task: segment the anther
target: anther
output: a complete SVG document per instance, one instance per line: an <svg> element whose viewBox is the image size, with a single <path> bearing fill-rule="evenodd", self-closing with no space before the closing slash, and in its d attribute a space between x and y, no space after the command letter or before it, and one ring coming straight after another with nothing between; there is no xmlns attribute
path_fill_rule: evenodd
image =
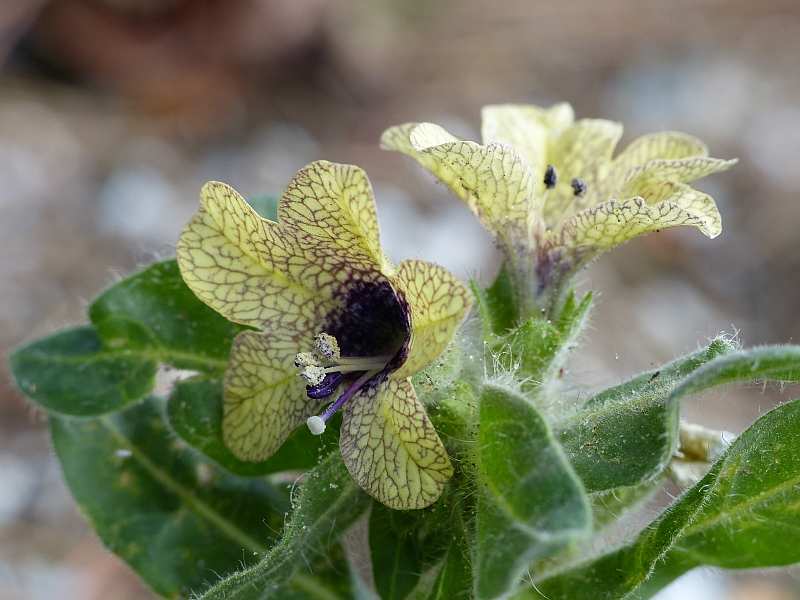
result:
<svg viewBox="0 0 800 600"><path fill-rule="evenodd" d="M582 197L586 194L588 190L588 186L587 182L583 179L574 177L571 184L576 197Z"/></svg>
<svg viewBox="0 0 800 600"><path fill-rule="evenodd" d="M306 367L300 371L299 375L308 383L313 386L319 385L325 378L326 373L324 367L311 365Z"/></svg>
<svg viewBox="0 0 800 600"><path fill-rule="evenodd" d="M320 366L320 362L314 355L312 352L301 352L296 355L294 359L294 363L297 368L307 367L312 366Z"/></svg>
<svg viewBox="0 0 800 600"><path fill-rule="evenodd" d="M337 341L335 337L325 333L320 333L316 335L314 340L317 350L322 357L332 362L338 361L340 357L340 350Z"/></svg>
<svg viewBox="0 0 800 600"><path fill-rule="evenodd" d="M547 165L544 177L544 183L547 189L553 189L557 185L558 177L555 167L552 165Z"/></svg>

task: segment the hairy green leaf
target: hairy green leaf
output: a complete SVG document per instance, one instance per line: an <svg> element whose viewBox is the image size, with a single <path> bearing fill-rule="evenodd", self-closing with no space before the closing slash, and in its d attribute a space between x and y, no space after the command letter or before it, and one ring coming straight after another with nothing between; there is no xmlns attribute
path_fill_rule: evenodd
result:
<svg viewBox="0 0 800 600"><path fill-rule="evenodd" d="M89 315L107 346L113 349L126 349L143 354L154 360L167 363L177 368L196 370L218 377L224 372L233 338L245 327L229 321L199 300L183 281L176 261L172 259L155 264L120 282L103 292L90 307Z"/></svg>
<svg viewBox="0 0 800 600"><path fill-rule="evenodd" d="M128 563L157 593L170 598L186 598L222 575L236 571L243 563L252 564L273 542L289 506L288 498L267 481L233 477L202 458L172 434L166 422L163 401L151 397L110 415L90 418L51 416L53 443L68 485L75 499L105 544Z"/></svg>
<svg viewBox="0 0 800 600"><path fill-rule="evenodd" d="M307 480L295 501L292 519L286 528L283 538L271 549L259 564L228 577L213 587L203 596L203 600L257 600L281 597L279 587L292 578L301 566L314 559L365 511L371 502L370 497L353 481L338 451L332 453L307 475Z"/></svg>
<svg viewBox="0 0 800 600"><path fill-rule="evenodd" d="M452 541L449 545L443 560L442 565L432 590L427 600L449 600L468 599L472 597L473 579L473 567L468 542L468 535L461 510L454 508L454 522L448 534L452 534Z"/></svg>
<svg viewBox="0 0 800 600"><path fill-rule="evenodd" d="M780 406L761 417L737 439L703 479L690 489L639 535L636 541L536 584L542 595L551 599L597 600L624 598L636 591L649 575L654 574L653 582L642 590L646 597L682 573L696 566L707 565L735 569L788 565L800 561L800 547L797 543L797 524L800 520L800 455L796 450L800 442L800 399ZM782 363L781 370L790 364L788 349L782 347L783 357L775 356L772 366ZM720 361L728 368L734 363L744 366L743 361L724 358ZM695 385L712 380L708 372L698 376ZM536 590L527 590L519 598L538 598ZM759 370L758 360L749 362ZM753 354L766 354L763 348Z"/></svg>
<svg viewBox="0 0 800 600"><path fill-rule="evenodd" d="M419 579L422 571L422 557L419 537L414 529L398 527L393 516L394 511L378 503L374 502L369 521L369 543L375 586L382 600L401 600L413 590Z"/></svg>
<svg viewBox="0 0 800 600"><path fill-rule="evenodd" d="M11 370L18 386L23 392L49 411L80 416L103 414L119 409L147 394L154 387L157 363L144 354L123 348L113 349L106 347L92 326L83 326L61 331L16 350L9 359Z"/></svg>
<svg viewBox="0 0 800 600"><path fill-rule="evenodd" d="M574 467L589 492L599 492L637 484L660 473L666 465L673 453L678 431L678 419L681 399L694 390L683 386L686 377L704 365L733 351L731 344L720 337L707 348L676 360L656 371L646 373L599 393L588 400L581 411L557 425L558 436Z"/></svg>
<svg viewBox="0 0 800 600"><path fill-rule="evenodd" d="M477 512L476 561L476 593L478 598L493 598L503 594L518 580L531 560L544 558L587 536L591 527L591 507L579 480L543 418L524 397L503 388L490 385L484 388L480 402L480 425L478 437L479 469L484 485L479 491Z"/></svg>
<svg viewBox="0 0 800 600"><path fill-rule="evenodd" d="M491 286L484 290L475 280L471 281L472 291L476 298L476 305L484 327L485 336L493 335L501 335L514 327L517 319L517 310L512 281L506 263L503 263L497 277Z"/></svg>

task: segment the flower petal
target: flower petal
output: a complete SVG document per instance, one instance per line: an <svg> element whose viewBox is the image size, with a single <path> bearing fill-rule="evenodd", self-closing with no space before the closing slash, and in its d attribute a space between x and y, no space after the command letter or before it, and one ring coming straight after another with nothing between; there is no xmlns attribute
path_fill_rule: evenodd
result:
<svg viewBox="0 0 800 600"><path fill-rule="evenodd" d="M483 107L481 112L482 120L482 144L498 143L514 147L527 161L536 177L543 176L548 163L547 155L549 138L552 134L570 126L574 120L573 108L567 103L559 103L547 109L532 105L492 105Z"/></svg>
<svg viewBox="0 0 800 600"><path fill-rule="evenodd" d="M426 367L438 357L452 339L456 330L472 303L471 291L449 271L438 265L415 259L407 259L399 264L397 275L391 280L400 297L409 305L410 323L410 330L404 349L406 355L401 367L389 376L398 380L411 377Z"/></svg>
<svg viewBox="0 0 800 600"><path fill-rule="evenodd" d="M316 161L303 168L294 176L284 192L278 207L278 218L283 230L297 239L298 244L313 263L336 275L340 281L351 279L354 271L359 271L359 277L373 279L382 270L391 275L393 268L381 249L377 212L370 182L363 170L355 166Z"/></svg>
<svg viewBox="0 0 800 600"><path fill-rule="evenodd" d="M713 198L708 194L699 191L686 184L673 181L664 181L644 191L642 197L648 205L664 202L675 203L689 213L699 216L704 219L704 226L697 226L704 234L713 239L721 233L722 229L721 216Z"/></svg>
<svg viewBox="0 0 800 600"><path fill-rule="evenodd" d="M705 157L709 154L707 146L700 140L690 135L678 132L659 132L642 136L630 143L614 160L614 168L623 173L632 168L653 159L676 159L692 157Z"/></svg>
<svg viewBox="0 0 800 600"><path fill-rule="evenodd" d="M232 321L275 331L291 332L304 330L340 305L332 299L333 277L325 272L323 266L315 266L282 234L278 225L259 217L236 191L223 183L211 182L202 188L200 209L183 230L177 245L177 258L184 280L200 299Z"/></svg>
<svg viewBox="0 0 800 600"><path fill-rule="evenodd" d="M377 385L365 386L345 404L340 443L343 459L353 477L363 489L388 507L398 510L420 509L430 505L440 496L446 483L453 474L453 468L445 449L416 394L410 381L389 378Z"/></svg>
<svg viewBox="0 0 800 600"><path fill-rule="evenodd" d="M311 347L313 334L305 335L306 339L286 340L252 331L244 331L234 340L225 376L224 385L222 434L226 445L240 460L259 461L267 459L279 448L291 431L318 412L330 399L313 400L307 397L304 383L297 375L297 369L293 361L297 348Z"/></svg>
<svg viewBox="0 0 800 600"><path fill-rule="evenodd" d="M616 188L611 191L609 198L625 198L640 195L649 188L665 180L670 180L682 183L693 181L714 173L725 171L738 162L736 159L727 160L704 157L692 157L680 159L662 159L652 160L629 170L618 183Z"/></svg>
<svg viewBox="0 0 800 600"><path fill-rule="evenodd" d="M544 286L555 277L563 280L598 253L648 232L676 226L695 226L711 238L718 232L719 216L712 199L710 206L703 198L688 195L684 198L679 198L680 190L676 190L676 198L686 202L686 208L674 202L662 201L649 206L642 197L637 197L624 200L609 200L574 214L558 229L548 233L546 242L543 248L549 259L539 264L551 265L558 271L541 276Z"/></svg>
<svg viewBox="0 0 800 600"><path fill-rule="evenodd" d="M623 132L621 123L600 119L581 119L551 141L549 147L548 162L554 166L558 174L558 184L549 193L543 210L546 224L551 227L574 212L605 199L599 196L598 182L602 180L609 168L613 152ZM588 182L588 193L584 196L576 196L572 187L572 178L579 178Z"/></svg>
<svg viewBox="0 0 800 600"><path fill-rule="evenodd" d="M455 181L450 186L478 217L497 243L505 247L509 256L513 260L518 251L524 247L530 231L539 219L535 202L534 177L525 159L513 148L498 144L483 145L467 141L450 142L429 146L425 145L431 139L421 125L411 133L411 140L417 150L434 158L445 175L444 182Z"/></svg>
<svg viewBox="0 0 800 600"><path fill-rule="evenodd" d="M459 183L457 177L432 156L418 150L411 141L411 133L419 128L418 138L427 145L460 141L457 137L450 134L440 126L430 123L406 123L406 124L389 128L381 135L381 148L385 150L399 151L413 158L424 168L435 176L466 202L467 198L462 187Z"/></svg>

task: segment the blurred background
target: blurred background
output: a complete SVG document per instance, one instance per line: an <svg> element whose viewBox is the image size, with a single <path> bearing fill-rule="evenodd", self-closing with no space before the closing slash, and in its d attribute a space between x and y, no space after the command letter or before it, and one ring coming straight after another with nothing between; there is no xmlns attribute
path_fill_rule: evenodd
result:
<svg viewBox="0 0 800 600"><path fill-rule="evenodd" d="M724 234L711 242L695 230L668 230L635 241L604 256L587 271L585 287L597 292L597 309L588 338L568 376L590 389L612 384L699 346L721 331L736 334L746 345L796 341L800 336L800 3L793 0L442 0L3 0L0 4L0 347L4 355L21 343L85 319L85 306L103 287L143 265L171 255L180 229L196 209L199 187L209 179L223 180L246 195L280 191L298 168L317 158L365 167L375 188L386 250L395 261L412 255L442 263L460 276L490 283L500 263L486 235L463 205L407 158L377 150L381 131L404 121L432 120L465 137L479 140L479 107L498 102L573 103L578 117L602 117L625 122L623 145L644 133L674 128L703 138L716 158L740 157L738 167L697 185L715 197L724 218ZM46 421L16 392L4 368L0 377L0 600L152 599L152 595L121 562L103 549L71 502L50 447ZM777 600L800 598L800 584L786 572L754 574L692 573L660 598ZM798 394L797 389L733 389L686 403L684 418L738 434L763 411Z"/></svg>

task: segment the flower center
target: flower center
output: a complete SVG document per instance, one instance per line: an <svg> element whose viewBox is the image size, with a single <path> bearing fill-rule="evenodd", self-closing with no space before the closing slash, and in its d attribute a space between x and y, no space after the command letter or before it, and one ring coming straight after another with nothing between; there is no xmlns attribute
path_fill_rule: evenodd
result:
<svg viewBox="0 0 800 600"><path fill-rule="evenodd" d="M313 416L308 419L307 423L313 434L318 435L324 432L327 420L362 386L373 377L385 369L396 353L367 357L342 357L337 339L333 336L323 332L315 336L315 347L313 351L300 353L295 356L295 364L300 370L298 374L307 382L307 394L309 398L320 399L332 396L346 377L349 381L349 385L336 400L319 416Z"/></svg>

